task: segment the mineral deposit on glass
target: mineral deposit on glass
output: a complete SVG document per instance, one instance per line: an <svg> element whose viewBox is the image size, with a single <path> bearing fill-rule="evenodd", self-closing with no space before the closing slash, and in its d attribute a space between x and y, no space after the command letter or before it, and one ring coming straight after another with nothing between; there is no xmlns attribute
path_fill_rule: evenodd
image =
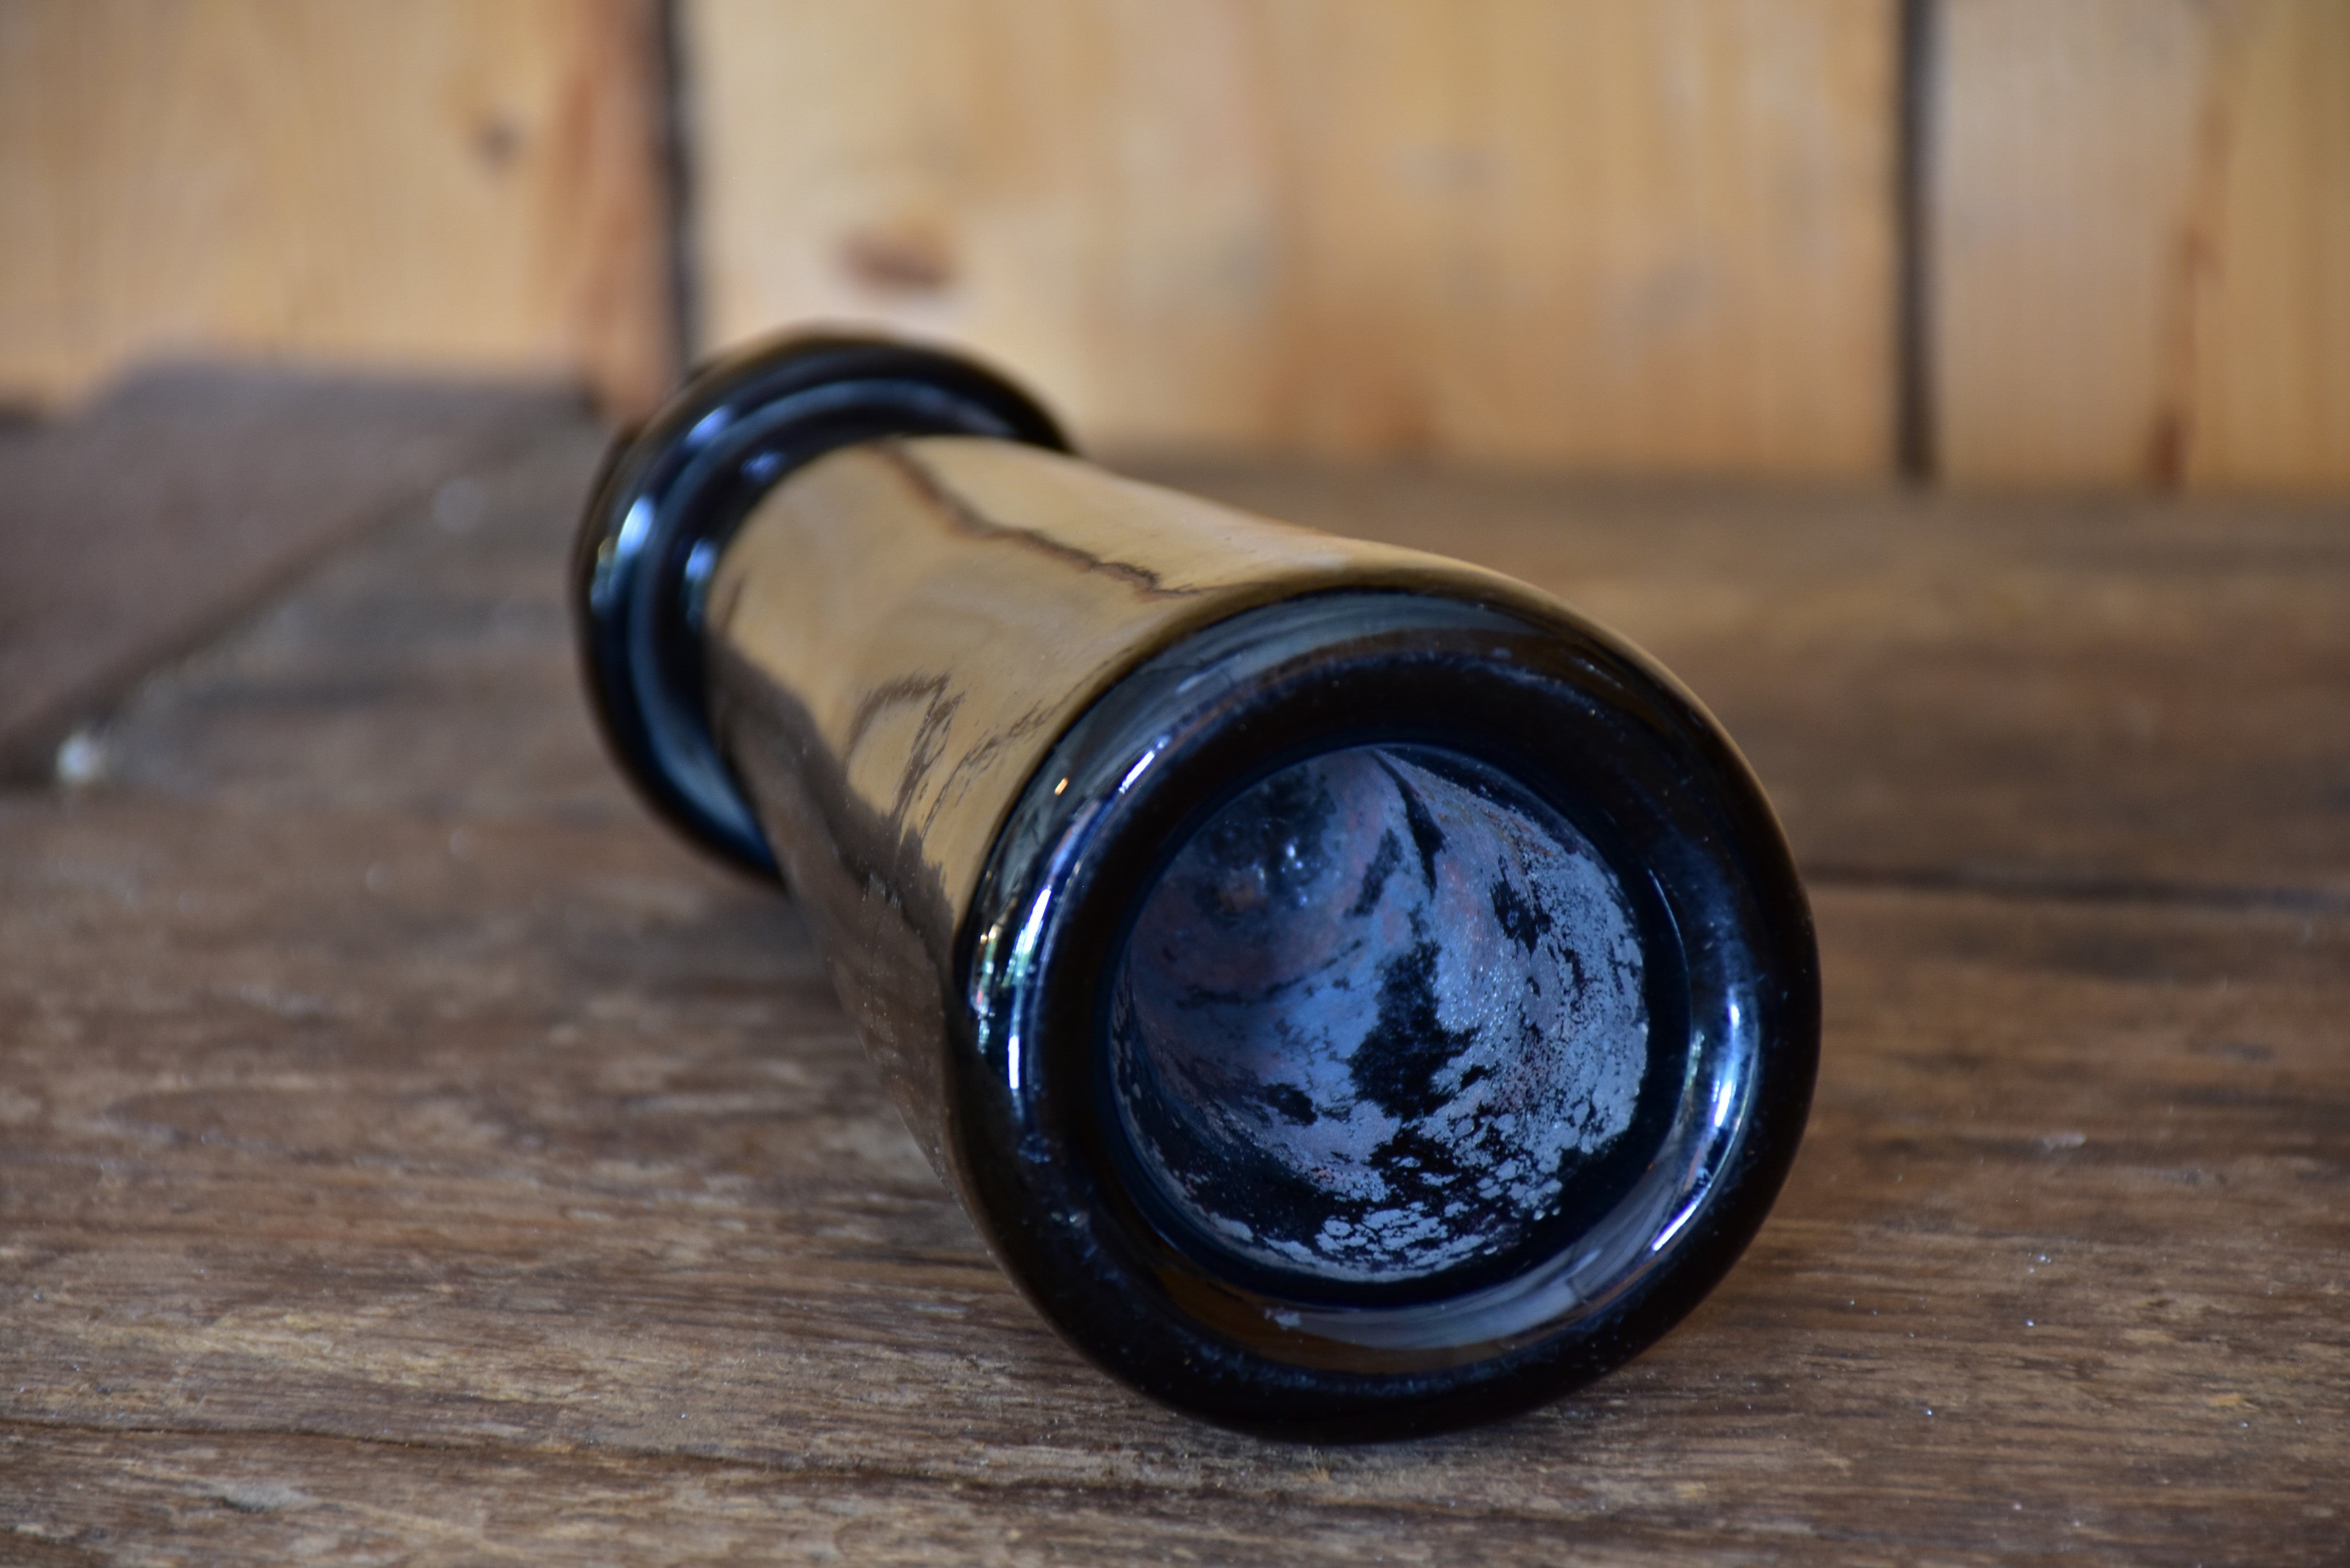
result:
<svg viewBox="0 0 2350 1568"><path fill-rule="evenodd" d="M1257 1262L1337 1281L1409 1281L1507 1251L1556 1210L1577 1166L1603 1150L1630 1125L1648 1053L1641 951L1624 893L1587 841L1562 818L1479 763L1423 749L1363 747L1324 755L1275 774L1228 805L1186 845L1140 912L1114 981L1110 1041L1122 1122L1149 1180L1197 1225Z"/></svg>

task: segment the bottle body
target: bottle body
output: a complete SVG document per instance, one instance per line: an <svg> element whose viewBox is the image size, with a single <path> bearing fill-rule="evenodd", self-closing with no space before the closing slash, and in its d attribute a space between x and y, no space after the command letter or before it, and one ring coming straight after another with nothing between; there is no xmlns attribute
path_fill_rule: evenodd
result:
<svg viewBox="0 0 2350 1568"><path fill-rule="evenodd" d="M702 623L712 729L779 858L784 877L816 923L838 989L937 1169L951 1176L942 1121L927 1109L941 1082L945 1002L931 1004L941 984L957 996L955 951L974 939L972 913L993 845L1023 793L1076 718L1128 673L1208 627L1260 607L1338 591L1443 592L1469 603L1529 597L1507 578L1419 553L1329 537L1246 516L1023 444L970 438L935 437L866 442L817 460L762 499L730 541L709 587Z"/></svg>
<svg viewBox="0 0 2350 1568"><path fill-rule="evenodd" d="M920 432L854 441L800 463L754 497L686 583L710 742L817 936L839 992L918 1139L1030 1299L1100 1365L1160 1397L1225 1423L1318 1438L1403 1435L1508 1413L1616 1365L1672 1324L1727 1268L1760 1220L1798 1138L1816 1054L1816 981L1807 913L1775 824L1742 761L1700 707L1643 656L1534 591L1475 566L1298 530L1118 479L1028 441Z"/></svg>

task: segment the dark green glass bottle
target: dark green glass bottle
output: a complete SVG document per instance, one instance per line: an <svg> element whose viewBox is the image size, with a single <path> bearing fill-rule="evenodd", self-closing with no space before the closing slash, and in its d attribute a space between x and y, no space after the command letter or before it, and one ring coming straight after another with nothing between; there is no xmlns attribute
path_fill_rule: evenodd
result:
<svg viewBox="0 0 2350 1568"><path fill-rule="evenodd" d="M1807 909L1778 826L1742 759L1700 704L1640 652L1525 585L1460 563L1293 528L1118 478L1069 456L1053 421L1010 383L961 358L884 340L798 337L719 364L613 454L586 517L576 582L588 681L615 752L654 806L713 851L784 881L806 911L847 1007L914 1132L1014 1279L1067 1338L1113 1375L1205 1418L1274 1435L1336 1441L1422 1433L1515 1412L1607 1372L1667 1331L1721 1277L1759 1226L1797 1147L1816 1067L1818 973Z"/></svg>

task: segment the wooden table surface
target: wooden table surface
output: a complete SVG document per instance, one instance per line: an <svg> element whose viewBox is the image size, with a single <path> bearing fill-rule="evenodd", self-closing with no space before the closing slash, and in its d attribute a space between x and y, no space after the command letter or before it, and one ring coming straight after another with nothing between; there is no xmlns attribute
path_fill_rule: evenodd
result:
<svg viewBox="0 0 2350 1568"><path fill-rule="evenodd" d="M699 860L636 806L587 727L559 591L565 546L601 437L561 404L499 405L496 441L444 441L435 471L370 472L361 399L328 485L274 492L280 508L374 495L375 513L203 651L136 686L79 752L84 788L20 785L0 804L0 1563L853 1561L858 1563L2350 1563L2350 514L2338 507L1590 485L1505 476L1159 464L1146 474L1313 524L1435 547L1528 576L1622 628L1677 670L1744 744L1789 825L1816 905L1826 975L1824 1071L1807 1143L1769 1225L1719 1292L1659 1346L1584 1393L1505 1426L1367 1449L1274 1446L1203 1427L1130 1397L1065 1350L993 1268L883 1100L787 901ZM77 428L7 435L19 452L77 441L86 465L163 462L111 436L102 410ZM82 521L0 499L0 548ZM198 550L192 521L138 548ZM266 420L194 444L266 442Z"/></svg>

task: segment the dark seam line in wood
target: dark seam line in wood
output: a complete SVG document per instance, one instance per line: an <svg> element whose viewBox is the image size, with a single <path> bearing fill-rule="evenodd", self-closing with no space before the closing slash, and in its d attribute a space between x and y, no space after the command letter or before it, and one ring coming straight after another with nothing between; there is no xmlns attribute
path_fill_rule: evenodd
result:
<svg viewBox="0 0 2350 1568"><path fill-rule="evenodd" d="M943 1287L985 1290L1002 1278L991 1261L982 1256L873 1244L843 1248L826 1255L828 1262L865 1268L899 1279L926 1278ZM82 1233L127 1241L171 1237L196 1242L217 1241L227 1233L221 1227L121 1224L109 1227L88 1222L81 1227ZM102 1174L129 1162L103 1157L77 1160L55 1157L37 1157L30 1162L14 1158L7 1162L43 1170L95 1170ZM681 1306L668 1314L671 1322L716 1323L721 1309ZM612 1293L616 1300L682 1301L677 1293L632 1289ZM827 1312L827 1307L801 1301L779 1301L772 1312L802 1315ZM740 1212L754 1217L779 1212L788 1206L789 1192L773 1204L745 1205ZM920 1199L920 1211L932 1213L949 1196L941 1187ZM188 1172L160 1169L152 1161L139 1166L137 1174L187 1177ZM625 1223L641 1228L661 1218L654 1213L630 1217Z"/></svg>
<svg viewBox="0 0 2350 1568"><path fill-rule="evenodd" d="M606 1461L632 1471L649 1462L671 1469L753 1472L785 1481L853 1484L876 1479L1011 1499L1026 1494L1078 1494L1089 1499L1155 1500L1174 1502L1212 1496L1257 1502L1295 1502L1322 1511L1565 1525L1590 1521L1589 1514L1540 1513L1491 1508L1470 1510L1415 1500L1338 1499L1317 1502L1299 1490L1273 1488L1250 1492L1212 1479L1189 1484L1155 1485L1138 1481L1100 1482L1081 1478L1002 1480L987 1476L869 1464L801 1464L727 1455L693 1454L622 1444L568 1442L521 1443L494 1438L470 1441L421 1438L390 1438L274 1427L184 1427L155 1423L95 1425L0 1417L0 1433L22 1432L26 1438L68 1431L98 1437L153 1437L226 1443L241 1438L351 1446L366 1449L403 1449L432 1453L507 1456L519 1462L530 1459ZM1658 1534L1690 1534L1694 1530L1652 1525L1641 1529ZM1316 1447L1309 1452L1317 1459L1330 1450ZM1291 1456L1301 1459L1310 1451L1297 1449Z"/></svg>
<svg viewBox="0 0 2350 1568"><path fill-rule="evenodd" d="M1804 867L1803 874L1807 886L1827 888L1970 895L2012 900L2303 913L2350 913L2350 890L2279 888L2257 885L2202 884L2091 875L2076 876L2023 871L2009 874L1946 869L1853 867L1832 865Z"/></svg>
<svg viewBox="0 0 2350 1568"><path fill-rule="evenodd" d="M333 1168L458 1181L516 1181L539 1189L627 1200L653 1208L668 1207L668 1199L645 1197L641 1189L590 1179L555 1179L546 1172L503 1161L473 1165L446 1160L399 1160L387 1155L328 1158ZM76 1168L90 1163L152 1169L161 1157L137 1153L25 1148L18 1144L0 1143L0 1166ZM837 1200L840 1206L862 1212L895 1213L930 1206L940 1190L931 1178L895 1189L867 1188ZM246 1139L216 1139L203 1147L265 1158L293 1161L308 1158L310 1150ZM972 1271L990 1277L999 1272L986 1258L952 1252L915 1250L878 1255L969 1264ZM139 1137L141 1149L175 1150L194 1142L184 1137L162 1142ZM788 1187L779 1189L789 1197L795 1189Z"/></svg>
<svg viewBox="0 0 2350 1568"><path fill-rule="evenodd" d="M754 1474L785 1485L853 1488L875 1480L1007 1501L1026 1498L1074 1498L1098 1503L1117 1501L1185 1506L1213 1499L1259 1506L1295 1506L1330 1520L1356 1514L1373 1520L1440 1520L1469 1524L1562 1529L1611 1527L1634 1539L1711 1541L1725 1537L1722 1526L1637 1522L1625 1527L1602 1507L1544 1513L1492 1506L1465 1508L1432 1501L1352 1497L1316 1499L1307 1488L1328 1482L1241 1490L1215 1478L1180 1484L1064 1480L1001 1480L988 1476L864 1464L810 1465L604 1444L519 1445L500 1441L467 1442L385 1438L273 1428L182 1428L149 1424L95 1427L0 1417L0 1432L21 1428L26 1435L72 1432L99 1437L157 1437L232 1444L244 1438L473 1455L525 1463L535 1459L607 1464L624 1474L704 1471ZM1811 1540L1874 1542L1888 1539L1883 1532L1846 1529L1814 1532ZM1319 1447L1286 1456L1297 1463L1332 1451ZM1767 1529L1728 1538L1777 1537ZM338 1500L319 1497L316 1502L332 1508Z"/></svg>
<svg viewBox="0 0 2350 1568"><path fill-rule="evenodd" d="M893 465L954 528L976 537L1018 544L1075 566L1083 571L1112 576L1134 586L1147 597L1187 597L1193 590L1165 587L1156 572L1130 564L1103 558L1036 531L1002 524L981 514L946 486L934 472L906 450L899 441L876 442L871 449L884 461Z"/></svg>
<svg viewBox="0 0 2350 1568"><path fill-rule="evenodd" d="M691 122L691 81L680 0L660 0L654 24L661 176L667 195L665 249L670 274L666 299L675 366L691 366L702 351L702 307L698 255L693 226L698 208Z"/></svg>
<svg viewBox="0 0 2350 1568"><path fill-rule="evenodd" d="M359 547L411 514L442 483L463 469L503 466L515 461L551 433L545 421L525 414L513 434L486 439L479 448L455 452L447 469L414 485L399 490L346 530L287 558L244 589L192 621L187 629L93 677L55 701L38 717L22 726L16 739L0 747L0 796L46 793L54 782L55 750L78 725L105 719L154 675L224 639L294 592L343 553Z"/></svg>
<svg viewBox="0 0 2350 1568"><path fill-rule="evenodd" d="M1894 462L1898 476L1915 483L1930 483L1938 476L1932 377L1931 202L1932 119L1939 26L1939 0L1901 0L1896 19L1895 139L1891 173L1895 245L1893 386Z"/></svg>

